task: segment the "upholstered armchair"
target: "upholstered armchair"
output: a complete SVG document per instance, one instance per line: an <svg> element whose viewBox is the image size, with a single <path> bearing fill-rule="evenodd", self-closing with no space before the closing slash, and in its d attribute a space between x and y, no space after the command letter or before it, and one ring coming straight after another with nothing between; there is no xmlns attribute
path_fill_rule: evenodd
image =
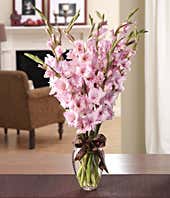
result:
<svg viewBox="0 0 170 198"><path fill-rule="evenodd" d="M64 120L63 113L63 109L58 102L53 96L49 96L49 88L47 87L30 90L29 87L27 75L21 71L0 71L0 127L3 127L6 135L7 135L7 129L12 128L17 130L17 134L19 135L20 130L29 130L29 149L33 149L35 146L35 129L40 127L54 123L59 123L59 128L58 130L59 134L59 138L62 139L63 127Z"/></svg>

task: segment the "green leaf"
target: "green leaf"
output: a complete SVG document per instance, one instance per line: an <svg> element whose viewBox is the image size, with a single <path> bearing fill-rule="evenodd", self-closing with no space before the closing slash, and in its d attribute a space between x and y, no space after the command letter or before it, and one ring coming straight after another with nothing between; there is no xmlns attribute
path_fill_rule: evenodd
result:
<svg viewBox="0 0 170 198"><path fill-rule="evenodd" d="M115 32L116 37L117 36L119 32L124 26L131 25L134 23L130 22L126 22L126 23L118 27L116 31Z"/></svg>
<svg viewBox="0 0 170 198"><path fill-rule="evenodd" d="M131 31L129 35L128 34L127 43L134 37L134 31Z"/></svg>
<svg viewBox="0 0 170 198"><path fill-rule="evenodd" d="M127 46L131 45L135 43L135 40L133 40L126 43Z"/></svg>
<svg viewBox="0 0 170 198"><path fill-rule="evenodd" d="M105 17L104 13L102 16L102 20L104 21Z"/></svg>
<svg viewBox="0 0 170 198"><path fill-rule="evenodd" d="M95 29L95 24L96 26L95 22L91 27L90 31L89 36L88 38L92 37L94 29Z"/></svg>
<svg viewBox="0 0 170 198"><path fill-rule="evenodd" d="M40 10L35 7L33 7L38 13L42 19L42 21L43 19L48 28L47 31L50 36L53 34L54 30L53 26L50 24L47 18Z"/></svg>
<svg viewBox="0 0 170 198"><path fill-rule="evenodd" d="M128 38L132 38L134 34L134 31L131 31L129 35L128 34Z"/></svg>
<svg viewBox="0 0 170 198"><path fill-rule="evenodd" d="M128 22L134 14L140 9L138 8L136 9L130 13L127 19Z"/></svg>
<svg viewBox="0 0 170 198"><path fill-rule="evenodd" d="M142 29L137 32L140 34L144 34L148 32L147 30L143 29Z"/></svg>
<svg viewBox="0 0 170 198"><path fill-rule="evenodd" d="M45 63L37 56L33 55L29 53L24 53L25 57L26 56L37 63L43 65Z"/></svg>
<svg viewBox="0 0 170 198"><path fill-rule="evenodd" d="M94 20L92 16L89 14L89 16L90 24L93 25L94 24Z"/></svg>
<svg viewBox="0 0 170 198"><path fill-rule="evenodd" d="M102 20L103 20L103 15L98 11L96 11L97 16Z"/></svg>
<svg viewBox="0 0 170 198"><path fill-rule="evenodd" d="M42 19L46 22L48 21L47 17L38 9L35 7L33 7L38 13Z"/></svg>
<svg viewBox="0 0 170 198"><path fill-rule="evenodd" d="M110 50L111 54L113 52L115 47L116 47L118 41L116 40L114 40L112 44L112 46Z"/></svg>
<svg viewBox="0 0 170 198"><path fill-rule="evenodd" d="M123 37L118 40L113 41L112 46L110 50L110 53L113 53L116 47L119 43L120 42L126 37Z"/></svg>
<svg viewBox="0 0 170 198"><path fill-rule="evenodd" d="M80 9L73 17L65 30L65 33L69 33L74 25L76 21L80 15Z"/></svg>

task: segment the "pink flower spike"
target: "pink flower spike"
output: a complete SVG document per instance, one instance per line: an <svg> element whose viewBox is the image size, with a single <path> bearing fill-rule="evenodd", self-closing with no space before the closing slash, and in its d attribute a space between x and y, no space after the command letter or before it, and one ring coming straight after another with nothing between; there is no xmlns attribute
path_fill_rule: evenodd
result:
<svg viewBox="0 0 170 198"><path fill-rule="evenodd" d="M100 105L100 101L104 96L105 94L101 88L94 88L94 87L90 89L88 96L90 101L95 104Z"/></svg>
<svg viewBox="0 0 170 198"><path fill-rule="evenodd" d="M76 49L77 53L83 53L84 51L84 42L81 40L76 40L74 43L75 51Z"/></svg>
<svg viewBox="0 0 170 198"><path fill-rule="evenodd" d="M61 57L63 53L63 51L62 46L58 45L55 50L55 51L57 58Z"/></svg>
<svg viewBox="0 0 170 198"><path fill-rule="evenodd" d="M55 74L54 70L53 72L50 68L47 68L46 72L45 70L44 78L54 78L56 74Z"/></svg>
<svg viewBox="0 0 170 198"><path fill-rule="evenodd" d="M47 42L47 46L50 51L52 49L53 43L51 39L51 37Z"/></svg>
<svg viewBox="0 0 170 198"><path fill-rule="evenodd" d="M76 117L75 113L72 111L66 111L65 113L64 111L64 116L66 119L69 125L73 126L74 120L75 122Z"/></svg>
<svg viewBox="0 0 170 198"><path fill-rule="evenodd" d="M118 27L116 32L113 28L109 30L107 25L103 18L103 21L95 25L94 29L87 40L76 40L70 37L73 45L66 55L67 59L63 61L62 54L67 50L61 45L56 45L56 41L60 39L52 33L51 38L47 41L48 48L55 54L52 56L47 54L44 61L47 66L44 76L45 78L49 78L49 84L51 89L50 94L54 96L60 103L62 107L66 110L64 114L66 120L69 125L74 127L80 132L94 131L96 125L103 122L108 119L112 119L114 115L114 108L115 102L118 96L124 89L124 82L128 72L131 68L131 60L136 52L133 47L133 43L127 43L129 30L131 26L131 31L135 31L134 26L127 21ZM67 32L65 36L69 36Z"/></svg>

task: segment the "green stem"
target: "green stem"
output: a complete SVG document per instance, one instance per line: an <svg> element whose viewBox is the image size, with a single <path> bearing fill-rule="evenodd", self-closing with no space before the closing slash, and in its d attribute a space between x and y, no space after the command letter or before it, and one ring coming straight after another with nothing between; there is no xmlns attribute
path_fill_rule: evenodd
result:
<svg viewBox="0 0 170 198"><path fill-rule="evenodd" d="M77 172L77 178L79 182L81 187L86 186L91 186L96 187L98 185L100 177L98 170L99 169L98 164L98 157L93 153L87 153L83 158L81 161L81 164L78 171Z"/></svg>
<svg viewBox="0 0 170 198"><path fill-rule="evenodd" d="M87 184L90 185L91 172L92 158L92 154L88 154L89 156L89 160L88 160L86 173L87 179Z"/></svg>
<svg viewBox="0 0 170 198"><path fill-rule="evenodd" d="M80 166L78 171L79 175L77 175L77 178L80 184L80 186L83 186L84 184L85 179L86 175L86 169L87 165L88 155L86 154L81 161L81 166ZM80 170L81 168L81 172Z"/></svg>
<svg viewBox="0 0 170 198"><path fill-rule="evenodd" d="M83 170L81 176L80 181L80 185L82 188L84 181L85 175L85 171Z"/></svg>
<svg viewBox="0 0 170 198"><path fill-rule="evenodd" d="M77 177L79 182L81 180L82 168L82 166L80 166L77 172Z"/></svg>
<svg viewBox="0 0 170 198"><path fill-rule="evenodd" d="M94 166L94 172L96 180L97 185L98 184L100 177L99 173L98 170L99 172L98 160L98 156L94 156L93 164Z"/></svg>

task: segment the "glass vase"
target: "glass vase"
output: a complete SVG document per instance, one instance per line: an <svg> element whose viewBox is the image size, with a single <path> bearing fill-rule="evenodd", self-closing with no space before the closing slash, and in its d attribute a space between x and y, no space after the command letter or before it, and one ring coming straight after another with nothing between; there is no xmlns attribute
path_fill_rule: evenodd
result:
<svg viewBox="0 0 170 198"><path fill-rule="evenodd" d="M102 170L99 168L99 164L100 160L99 157L96 152L90 151L92 152L88 152L80 159L82 160L74 160L77 154L80 150L80 148L74 148L72 155L72 159L73 167L77 180L81 188L86 191L91 191L97 189L98 186L100 182L102 174Z"/></svg>

